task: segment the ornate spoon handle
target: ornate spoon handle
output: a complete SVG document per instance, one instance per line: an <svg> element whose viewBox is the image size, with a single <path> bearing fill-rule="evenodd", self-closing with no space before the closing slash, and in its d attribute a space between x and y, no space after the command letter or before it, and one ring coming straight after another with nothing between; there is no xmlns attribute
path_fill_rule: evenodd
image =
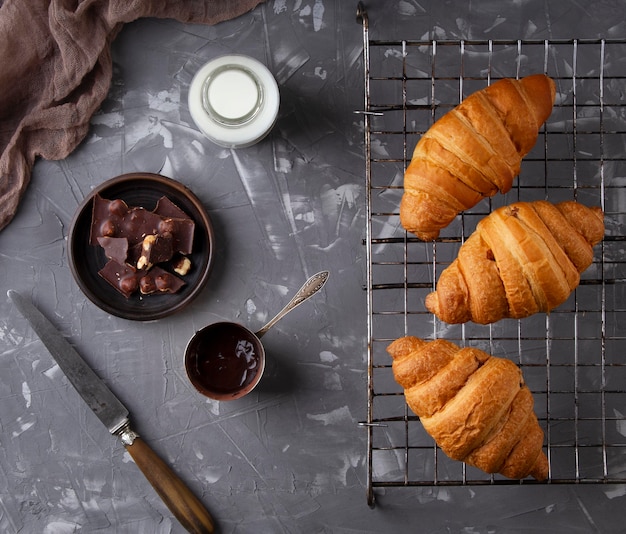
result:
<svg viewBox="0 0 626 534"><path fill-rule="evenodd" d="M288 313L320 290L324 285L328 279L330 273L327 271L322 271L310 277L298 291L287 305L272 318L268 323L255 333L258 338L262 337L268 330Z"/></svg>

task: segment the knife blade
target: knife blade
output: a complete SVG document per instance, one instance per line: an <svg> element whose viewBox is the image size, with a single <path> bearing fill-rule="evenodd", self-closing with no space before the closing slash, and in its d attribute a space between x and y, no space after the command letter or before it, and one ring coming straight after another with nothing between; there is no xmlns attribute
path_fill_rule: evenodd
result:
<svg viewBox="0 0 626 534"><path fill-rule="evenodd" d="M120 439L137 465L161 498L181 524L191 533L214 533L213 519L204 506L184 483L131 427L129 420L129 411L49 320L33 303L12 289L6 293L21 314L27 319L34 331L87 405L107 428L111 434Z"/></svg>

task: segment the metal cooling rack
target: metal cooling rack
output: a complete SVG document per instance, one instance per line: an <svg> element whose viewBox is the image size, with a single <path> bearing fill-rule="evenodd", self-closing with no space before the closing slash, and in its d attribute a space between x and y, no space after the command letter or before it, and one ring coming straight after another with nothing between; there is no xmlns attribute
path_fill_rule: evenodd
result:
<svg viewBox="0 0 626 534"><path fill-rule="evenodd" d="M394 381L386 346L395 339L408 334L426 338L444 337L459 344L477 346L494 355L508 357L520 366L535 397L535 410L545 434L545 448L551 471L545 484L626 483L626 263L626 40L521 40L501 41L371 40L366 11L360 2L357 17L363 28L364 52L364 120L366 168L367 224L366 232L368 325L368 420L362 423L368 434L368 504L373 505L377 487L537 484L534 480L514 481L486 474L462 463L451 461L440 451L405 404L401 388ZM538 199L560 200L575 199L588 205L600 205L605 212L606 238L596 249L594 264L583 274L581 284L567 302L548 315L540 314L520 321L506 320L490 325L445 325L424 309L424 298L480 219L502 204ZM502 77L518 78L537 72L549 74L557 84L557 102L532 152L526 157L512 191L486 200L457 218L434 243L425 243L405 232L398 222L404 172L419 138L435 120L473 92Z"/></svg>

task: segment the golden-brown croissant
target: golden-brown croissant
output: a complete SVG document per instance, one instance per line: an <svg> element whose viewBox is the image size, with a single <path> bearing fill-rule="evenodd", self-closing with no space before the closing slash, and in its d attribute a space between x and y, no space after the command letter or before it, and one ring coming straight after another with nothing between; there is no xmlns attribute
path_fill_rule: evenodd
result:
<svg viewBox="0 0 626 534"><path fill-rule="evenodd" d="M425 429L433 438L446 455L453 459L463 461L488 473L499 473L509 478L521 479L531 475L538 480L546 479L549 471L548 462L543 450L543 433L533 409L533 395L525 384L519 367L507 359L494 357L476 348L461 348L446 340L425 341L408 335L395 341L386 348L393 359L393 371L395 379L403 388L407 404L420 419Z"/></svg>
<svg viewBox="0 0 626 534"><path fill-rule="evenodd" d="M551 113L555 95L555 84L551 78L538 73L520 80L503 79L467 97L463 102L436 121L417 144L404 177L404 192L400 206L400 220L403 227L423 240L431 240L462 211L472 207L485 197L491 197L499 191L505 194L511 187L515 176L519 173L522 158L530 151L536 142L539 129Z"/></svg>
<svg viewBox="0 0 626 534"><path fill-rule="evenodd" d="M602 240L604 233L603 211L598 207L590 208L571 200L554 205L546 201L519 202L497 209L478 223L476 229L460 248L457 258L441 273L434 292L426 296L425 307L446 323L460 323L471 321L485 325L505 318L524 318L538 312L548 312L564 302L580 282L580 275L593 261L593 246Z"/></svg>

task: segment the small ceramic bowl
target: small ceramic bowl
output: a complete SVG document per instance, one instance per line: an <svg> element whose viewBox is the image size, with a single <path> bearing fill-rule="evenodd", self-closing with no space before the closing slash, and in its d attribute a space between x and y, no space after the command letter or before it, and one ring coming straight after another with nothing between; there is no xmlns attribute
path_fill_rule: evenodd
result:
<svg viewBox="0 0 626 534"><path fill-rule="evenodd" d="M130 173L113 178L96 187L83 201L78 208L70 226L68 238L68 256L70 269L80 289L90 301L106 312L125 319L140 321L156 320L174 314L188 305L197 296L207 283L214 262L214 233L211 221L202 203L186 186L174 180L160 175L148 173ZM143 295L138 291L127 298L98 274L108 260L102 247L90 244L90 234L94 196L98 195L109 200L121 199L131 207L142 207L151 211L161 197L165 196L193 220L195 224L192 251L188 256L191 261L191 270L183 277L185 284L177 293L168 293Z"/></svg>
<svg viewBox="0 0 626 534"><path fill-rule="evenodd" d="M260 381L265 365L265 351L260 339L251 331L238 323L228 322L218 322L207 326L196 332L187 345L185 352L185 368L189 379L194 387L202 394L212 399L222 401L239 399L252 391Z"/></svg>

